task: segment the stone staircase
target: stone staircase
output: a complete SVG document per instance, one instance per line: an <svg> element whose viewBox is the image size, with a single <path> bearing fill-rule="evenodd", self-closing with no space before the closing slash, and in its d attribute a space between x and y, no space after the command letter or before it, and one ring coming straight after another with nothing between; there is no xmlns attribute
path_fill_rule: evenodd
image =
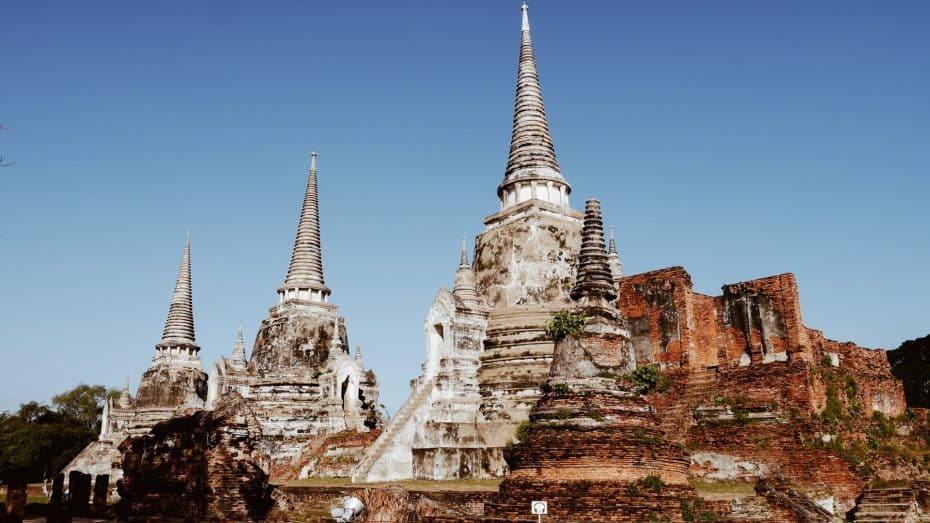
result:
<svg viewBox="0 0 930 523"><path fill-rule="evenodd" d="M697 406L710 402L716 386L717 374L717 368L698 369L688 375L682 395L673 406L666 410L660 417L660 428L668 435L678 438L683 438L694 420L694 410Z"/></svg>
<svg viewBox="0 0 930 523"><path fill-rule="evenodd" d="M918 513L918 506L914 491L908 487L868 489L859 497L854 513L855 522L898 522L915 523L921 520Z"/></svg>
<svg viewBox="0 0 930 523"><path fill-rule="evenodd" d="M779 485L773 485L763 480L757 485L756 490L765 497L772 506L780 506L787 509L795 515L796 521L804 523L831 523L844 521L816 503L805 495L783 484Z"/></svg>
<svg viewBox="0 0 930 523"><path fill-rule="evenodd" d="M433 389L435 380L431 379L426 381L419 383L413 394L406 401L382 433L372 445L351 475L352 483L366 482L371 470L381 457L387 448L394 440L421 404L428 399Z"/></svg>

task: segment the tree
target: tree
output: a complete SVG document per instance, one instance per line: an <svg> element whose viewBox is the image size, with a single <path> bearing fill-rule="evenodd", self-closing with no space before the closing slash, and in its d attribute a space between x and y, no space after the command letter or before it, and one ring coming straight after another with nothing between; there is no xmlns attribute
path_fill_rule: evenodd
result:
<svg viewBox="0 0 930 523"><path fill-rule="evenodd" d="M47 406L36 402L21 405L17 414L0 414L0 479L13 482L22 481L37 481L60 471L82 448L95 439L95 433L91 431L80 421L68 414L54 411Z"/></svg>
<svg viewBox="0 0 930 523"><path fill-rule="evenodd" d="M21 405L16 414L0 413L0 480L13 482L38 481L58 473L89 443L94 440L99 432L103 405L108 397L119 397L119 391L98 385L81 384L73 389L54 396L52 401L54 408L34 401Z"/></svg>
<svg viewBox="0 0 930 523"><path fill-rule="evenodd" d="M57 395L52 398L52 403L56 408L58 412L67 414L80 421L92 432L99 434L103 404L109 397L118 398L121 391L114 389L108 389L101 385L94 385L80 384L72 390Z"/></svg>

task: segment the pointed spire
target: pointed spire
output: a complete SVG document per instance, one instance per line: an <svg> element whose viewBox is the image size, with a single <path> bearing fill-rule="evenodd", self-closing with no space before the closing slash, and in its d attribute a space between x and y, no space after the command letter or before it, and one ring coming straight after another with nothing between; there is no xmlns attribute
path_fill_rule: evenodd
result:
<svg viewBox="0 0 930 523"><path fill-rule="evenodd" d="M617 296L607 258L604 239L600 203L597 199L591 199L586 202L584 221L576 282L571 292L572 299L579 301L587 301L590 305L602 300L608 302L613 301Z"/></svg>
<svg viewBox="0 0 930 523"><path fill-rule="evenodd" d="M361 362L362 358L361 347L359 343L357 343L354 358L356 361Z"/></svg>
<svg viewBox="0 0 930 523"><path fill-rule="evenodd" d="M460 262L456 275L455 283L453 289L453 294L459 298L468 305L475 306L479 303L477 291L474 278L474 274L468 262L466 238L463 238Z"/></svg>
<svg viewBox="0 0 930 523"><path fill-rule="evenodd" d="M464 236L462 239L462 244L459 269L460 270L464 268L466 269L470 267L468 262L466 238Z"/></svg>
<svg viewBox="0 0 930 523"><path fill-rule="evenodd" d="M244 365L247 363L246 356L246 349L243 334L243 323L241 320L240 325L238 330L237 337L232 350L232 361L237 364Z"/></svg>
<svg viewBox="0 0 930 523"><path fill-rule="evenodd" d="M312 151L311 155L309 175L292 256L287 275L284 283L278 292L283 294L290 290L301 289L319 293L319 301L324 301L325 296L330 295L330 290L325 286L322 267L318 199L317 164L317 153ZM299 298L295 294L288 298Z"/></svg>
<svg viewBox="0 0 930 523"><path fill-rule="evenodd" d="M608 257L608 264L611 270L613 279L617 279L623 277L623 266L618 254L614 234L614 227L610 225L610 234L607 257Z"/></svg>
<svg viewBox="0 0 930 523"><path fill-rule="evenodd" d="M190 233L188 232L180 267L162 338L155 348L179 347L199 351L200 347L196 345L194 330L194 322L192 306L192 294L190 256Z"/></svg>
<svg viewBox="0 0 930 523"><path fill-rule="evenodd" d="M561 174L548 126L530 33L527 4L522 5L522 21L521 42L511 144L504 180L497 190L504 207L532 198L558 203L567 203L565 197L571 190ZM523 182L527 185L537 182L532 189L517 192L513 202L508 202L507 194L516 182ZM550 181L555 187L548 186Z"/></svg>
<svg viewBox="0 0 930 523"><path fill-rule="evenodd" d="M123 389L122 389L120 397L118 401L120 408L127 408L131 407L131 399L129 389L129 379L128 375L127 375Z"/></svg>

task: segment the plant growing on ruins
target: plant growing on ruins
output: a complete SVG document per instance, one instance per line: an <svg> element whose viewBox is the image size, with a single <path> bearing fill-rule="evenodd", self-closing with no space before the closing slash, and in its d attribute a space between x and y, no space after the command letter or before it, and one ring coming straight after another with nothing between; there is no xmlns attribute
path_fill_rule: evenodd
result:
<svg viewBox="0 0 930 523"><path fill-rule="evenodd" d="M873 427L868 432L869 436L873 436L876 440L885 439L893 436L896 434L896 430L894 421L886 418L882 412L875 410L872 415L873 421Z"/></svg>
<svg viewBox="0 0 930 523"><path fill-rule="evenodd" d="M680 504L682 512L682 519L685 521L712 522L717 520L717 517L715 513L706 509L703 499L697 498L691 503L685 498L680 498Z"/></svg>
<svg viewBox="0 0 930 523"><path fill-rule="evenodd" d="M545 327L545 332L547 336L557 341L570 336L576 336L581 333L586 318L581 314L576 314L567 309L557 312Z"/></svg>
<svg viewBox="0 0 930 523"><path fill-rule="evenodd" d="M855 401L858 393L858 384L855 378L851 376L846 376L844 384L844 389L847 399L851 402Z"/></svg>
<svg viewBox="0 0 930 523"><path fill-rule="evenodd" d="M648 394L656 390L659 385L664 379L658 368L655 364L648 364L636 368L628 377L632 382L636 384L641 394Z"/></svg>
<svg viewBox="0 0 930 523"><path fill-rule="evenodd" d="M644 486L657 493L660 493L664 485L659 475L652 474L645 477L642 482Z"/></svg>
<svg viewBox="0 0 930 523"><path fill-rule="evenodd" d="M641 495L641 491L636 483L629 483L626 488L627 494L633 497L637 497Z"/></svg>
<svg viewBox="0 0 930 523"><path fill-rule="evenodd" d="M647 434L643 429L640 428L633 430L632 435L633 439L639 442L643 443L647 445L658 445L664 442L663 438L661 434Z"/></svg>
<svg viewBox="0 0 930 523"><path fill-rule="evenodd" d="M824 408L820 414L821 421L830 425L835 426L846 419L844 411L839 399L838 391L836 385L831 379L826 382L826 400Z"/></svg>
<svg viewBox="0 0 930 523"><path fill-rule="evenodd" d="M551 392L557 395L566 395L572 392L571 388L568 384L564 383L558 383L550 388Z"/></svg>
<svg viewBox="0 0 930 523"><path fill-rule="evenodd" d="M514 434L514 439L519 442L525 442L529 434L531 426L531 422L527 421L522 421L517 427Z"/></svg>

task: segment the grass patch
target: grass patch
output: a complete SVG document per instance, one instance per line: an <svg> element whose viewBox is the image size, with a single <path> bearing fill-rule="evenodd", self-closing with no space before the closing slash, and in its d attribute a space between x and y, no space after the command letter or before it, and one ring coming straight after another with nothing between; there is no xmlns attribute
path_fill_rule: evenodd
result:
<svg viewBox="0 0 930 523"><path fill-rule="evenodd" d="M750 483L735 481L724 481L714 482L695 480L690 480L689 482L699 494L726 494L750 496L755 494L754 486Z"/></svg>
<svg viewBox="0 0 930 523"><path fill-rule="evenodd" d="M43 495L35 496L31 495L27 497L27 504L48 504L48 498ZM6 494L0 494L0 503L5 503L7 496Z"/></svg>

